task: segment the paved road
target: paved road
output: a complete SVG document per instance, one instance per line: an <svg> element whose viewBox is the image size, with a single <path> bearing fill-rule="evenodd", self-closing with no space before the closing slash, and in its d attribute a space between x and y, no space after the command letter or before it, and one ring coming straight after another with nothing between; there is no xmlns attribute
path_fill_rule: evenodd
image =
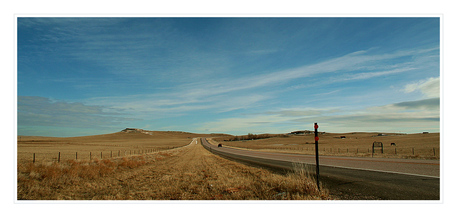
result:
<svg viewBox="0 0 460 217"><path fill-rule="evenodd" d="M331 194L339 196L343 199L360 199L407 200L440 200L440 165L439 160L424 160L369 158L341 157L320 156L320 182L330 190ZM271 168L285 170L291 170L294 163L304 163L315 166L315 157L310 155L275 153L245 150L226 147L217 147L208 143L205 138L201 138L203 146L212 152L232 159Z"/></svg>

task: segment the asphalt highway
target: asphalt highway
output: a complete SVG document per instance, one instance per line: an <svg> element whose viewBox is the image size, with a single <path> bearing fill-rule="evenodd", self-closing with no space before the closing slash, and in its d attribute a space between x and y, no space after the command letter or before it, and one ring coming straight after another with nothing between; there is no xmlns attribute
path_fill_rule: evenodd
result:
<svg viewBox="0 0 460 217"><path fill-rule="evenodd" d="M320 156L320 181L323 186L329 189L331 194L338 196L342 199L365 200L440 200L440 165L439 160L394 159L382 158L365 158L349 157L327 156ZM298 163L310 165L311 170L314 175L315 171L315 156L311 155L293 154L266 152L246 150L227 147L218 147L209 143L205 138L201 138L203 147L214 153L233 160L277 170L282 170L287 171L292 170L294 164Z"/></svg>

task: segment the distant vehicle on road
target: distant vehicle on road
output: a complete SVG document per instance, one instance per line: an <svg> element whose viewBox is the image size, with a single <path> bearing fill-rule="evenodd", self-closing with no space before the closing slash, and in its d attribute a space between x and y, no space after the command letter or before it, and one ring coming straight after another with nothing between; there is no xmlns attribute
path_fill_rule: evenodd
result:
<svg viewBox="0 0 460 217"><path fill-rule="evenodd" d="M222 144L218 144L218 147L222 147Z"/></svg>

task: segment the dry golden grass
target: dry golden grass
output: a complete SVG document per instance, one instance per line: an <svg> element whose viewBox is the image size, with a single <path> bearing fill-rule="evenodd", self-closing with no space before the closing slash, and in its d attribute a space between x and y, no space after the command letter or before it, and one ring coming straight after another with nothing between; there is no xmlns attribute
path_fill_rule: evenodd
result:
<svg viewBox="0 0 460 217"><path fill-rule="evenodd" d="M372 145L374 141L381 142L384 144L384 154L381 154L380 149L376 149L375 157L404 158L439 159L440 155L440 133L418 134L387 134L384 136L378 136L379 133L346 133L342 134L326 133L319 136L319 149L320 155L347 156L372 157ZM314 133L307 135L292 135L285 137L274 137L265 139L238 141L228 141L229 137L217 137L213 139L222 144L225 146L266 151L310 154L314 154ZM391 143L395 143L397 146L391 146ZM345 135L345 139L340 137Z"/></svg>
<svg viewBox="0 0 460 217"><path fill-rule="evenodd" d="M149 135L143 133L135 132L130 133L120 132L109 134L92 136L60 138L54 137L18 136L17 153L18 162L24 163L33 161L33 153L35 153L36 162L57 162L60 153L60 161L73 160L88 160L96 158L101 159L101 151L103 159L114 157L120 157L149 152L171 149L187 145L193 137L204 136L210 136L206 135L179 132L146 131L153 134Z"/></svg>
<svg viewBox="0 0 460 217"><path fill-rule="evenodd" d="M18 164L18 200L25 200L182 200L270 200L293 199L307 200L312 199L333 199L326 190L318 191L314 181L308 177L307 170L301 166L295 172L285 175L275 174L263 169L251 167L221 158L208 152L198 143L193 142L191 145L176 149L130 157L88 161L78 161L70 160L60 163Z"/></svg>

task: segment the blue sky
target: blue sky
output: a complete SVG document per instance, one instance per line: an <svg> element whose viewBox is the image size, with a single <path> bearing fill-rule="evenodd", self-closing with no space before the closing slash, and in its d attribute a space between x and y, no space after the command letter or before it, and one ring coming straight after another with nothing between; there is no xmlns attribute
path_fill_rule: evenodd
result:
<svg viewBox="0 0 460 217"><path fill-rule="evenodd" d="M149 130L172 130L200 133L225 133L236 134L259 133L280 133L313 128L313 123L317 121L321 131L334 132L440 132L440 21L438 17L396 18L392 17L378 18L221 18L44 18L18 17L17 24L17 102L18 135L65 136L82 136L116 132L128 127L141 128Z"/></svg>

